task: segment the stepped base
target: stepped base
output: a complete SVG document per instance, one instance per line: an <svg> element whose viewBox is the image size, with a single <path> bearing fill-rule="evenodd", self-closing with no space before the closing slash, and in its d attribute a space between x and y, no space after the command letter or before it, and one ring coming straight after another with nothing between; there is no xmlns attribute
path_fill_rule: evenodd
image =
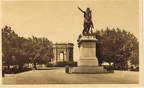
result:
<svg viewBox="0 0 144 88"><path fill-rule="evenodd" d="M96 57L83 57L81 60L81 57L78 61L78 66L98 66L98 61Z"/></svg>
<svg viewBox="0 0 144 88"><path fill-rule="evenodd" d="M110 71L108 71L101 66L79 66L77 67L71 67L67 68L67 73L76 74L94 74L107 73L114 73Z"/></svg>

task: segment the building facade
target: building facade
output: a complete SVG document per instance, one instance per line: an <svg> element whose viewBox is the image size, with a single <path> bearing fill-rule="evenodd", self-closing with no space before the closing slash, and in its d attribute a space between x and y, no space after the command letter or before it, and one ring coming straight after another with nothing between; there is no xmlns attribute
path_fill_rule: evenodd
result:
<svg viewBox="0 0 144 88"><path fill-rule="evenodd" d="M56 43L53 45L53 49L54 57L52 61L54 63L60 62L67 61L73 62L73 48L74 44L72 43Z"/></svg>

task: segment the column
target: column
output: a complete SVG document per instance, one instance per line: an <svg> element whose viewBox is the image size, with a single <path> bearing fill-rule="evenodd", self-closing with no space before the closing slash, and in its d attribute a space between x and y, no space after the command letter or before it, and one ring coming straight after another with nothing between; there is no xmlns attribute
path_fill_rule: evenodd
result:
<svg viewBox="0 0 144 88"><path fill-rule="evenodd" d="M66 48L64 52L64 58L63 56L65 62L67 59L67 57Z"/></svg>
<svg viewBox="0 0 144 88"><path fill-rule="evenodd" d="M73 48L70 48L70 61L73 61Z"/></svg>
<svg viewBox="0 0 144 88"><path fill-rule="evenodd" d="M56 48L53 49L54 57L52 62L54 62L55 64L56 60Z"/></svg>
<svg viewBox="0 0 144 88"><path fill-rule="evenodd" d="M70 50L69 52L69 48L67 48L67 54L66 52L67 56L67 57L66 61L70 61L69 54Z"/></svg>

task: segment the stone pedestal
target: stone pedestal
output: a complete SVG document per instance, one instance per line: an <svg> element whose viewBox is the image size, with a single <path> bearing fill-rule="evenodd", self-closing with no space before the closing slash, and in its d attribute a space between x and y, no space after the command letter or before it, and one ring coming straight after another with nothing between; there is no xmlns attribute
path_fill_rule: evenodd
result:
<svg viewBox="0 0 144 88"><path fill-rule="evenodd" d="M84 36L79 40L78 45L79 43L80 57L78 61L78 66L98 66L98 60L96 56L96 40L97 42L96 38L93 37L95 36Z"/></svg>
<svg viewBox="0 0 144 88"><path fill-rule="evenodd" d="M78 67L72 67L69 69L69 73L77 73L82 74L87 73L85 74L91 73L89 74L94 73L105 73L107 72L105 68L104 70L102 66L98 66L98 60L96 56L96 45L97 39L93 36L82 36L78 42L79 46L80 53L80 57L78 61Z"/></svg>

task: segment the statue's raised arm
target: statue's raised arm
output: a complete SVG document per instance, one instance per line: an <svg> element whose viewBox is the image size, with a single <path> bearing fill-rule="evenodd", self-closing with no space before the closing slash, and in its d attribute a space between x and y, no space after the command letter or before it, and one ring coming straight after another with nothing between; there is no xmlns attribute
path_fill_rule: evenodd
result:
<svg viewBox="0 0 144 88"><path fill-rule="evenodd" d="M86 11L83 11L79 6L78 8L79 10L84 13Z"/></svg>

